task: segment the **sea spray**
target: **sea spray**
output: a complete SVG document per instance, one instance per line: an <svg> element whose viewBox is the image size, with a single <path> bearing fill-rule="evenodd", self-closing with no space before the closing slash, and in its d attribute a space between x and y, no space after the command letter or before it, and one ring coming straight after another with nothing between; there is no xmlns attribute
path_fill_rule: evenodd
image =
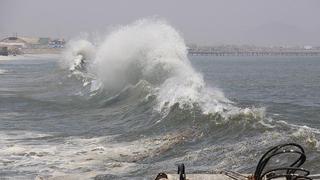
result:
<svg viewBox="0 0 320 180"><path fill-rule="evenodd" d="M71 40L67 45L66 49L63 54L63 61L61 61L62 66L66 66L70 69L68 70L74 71L78 68L81 68L81 66L85 65L80 62L89 61L94 59L95 52L95 48L92 43L87 40L83 39L79 39L75 40Z"/></svg>
<svg viewBox="0 0 320 180"><path fill-rule="evenodd" d="M129 86L144 81L153 89L152 93L154 93L158 102L154 109L161 112L170 109L173 105L178 104L180 108L187 108L192 109L195 104L200 107L204 114L218 113L225 117L243 112L224 96L223 92L217 88L207 86L203 79L202 75L194 70L189 61L187 54L187 48L183 39L177 31L164 20L156 19L142 19L128 25L119 27L118 29L108 34L103 42L95 47L89 42L85 40L70 41L65 56L69 65L69 69L79 74L78 70L85 69L87 74L95 75L93 85L100 84L102 86L109 96L113 96ZM90 68L83 68L84 64ZM92 89L97 90L97 86Z"/></svg>

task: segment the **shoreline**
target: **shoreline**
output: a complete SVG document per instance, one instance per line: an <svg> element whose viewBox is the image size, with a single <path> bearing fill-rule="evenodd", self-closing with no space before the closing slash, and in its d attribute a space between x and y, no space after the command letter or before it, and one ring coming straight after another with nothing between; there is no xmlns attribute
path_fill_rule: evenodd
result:
<svg viewBox="0 0 320 180"><path fill-rule="evenodd" d="M0 61L17 60L32 59L36 59L37 61L37 59L41 60L43 58L51 58L49 59L53 58L55 59L61 57L61 53L46 53L42 54L25 54L13 56L14 55L4 56L0 56Z"/></svg>

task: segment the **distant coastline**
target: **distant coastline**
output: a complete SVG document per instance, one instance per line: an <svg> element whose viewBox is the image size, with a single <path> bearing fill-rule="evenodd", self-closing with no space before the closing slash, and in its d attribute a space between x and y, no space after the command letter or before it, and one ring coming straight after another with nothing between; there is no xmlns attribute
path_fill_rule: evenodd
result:
<svg viewBox="0 0 320 180"><path fill-rule="evenodd" d="M305 50L299 51L258 51L214 51L216 50L210 51L192 50L188 50L188 55L193 56L320 56L320 52L319 50L309 51Z"/></svg>
<svg viewBox="0 0 320 180"><path fill-rule="evenodd" d="M11 55L16 56L14 55L31 54L59 54L64 49L66 42L63 38L59 38L39 37L23 37L19 36L15 35L17 36L12 36L4 38L5 39L0 40L0 55L5 56Z"/></svg>
<svg viewBox="0 0 320 180"><path fill-rule="evenodd" d="M188 47L188 54L192 56L320 56L320 47L315 47L307 45L301 46L265 46L243 45L231 45L209 46L201 46L194 44L189 44Z"/></svg>
<svg viewBox="0 0 320 180"><path fill-rule="evenodd" d="M60 54L63 50L63 48L40 48L36 49L23 49L23 54Z"/></svg>
<svg viewBox="0 0 320 180"><path fill-rule="evenodd" d="M193 44L188 46L188 54L192 56L320 56L320 47L304 46L274 46L266 47L260 46L244 45L240 46L236 45L211 46L198 46Z"/></svg>
<svg viewBox="0 0 320 180"><path fill-rule="evenodd" d="M187 44L188 55L193 56L320 56L320 46L314 47L309 45L297 46L265 46L243 45L227 45L205 46L192 43ZM62 38L38 37L22 37L17 35L4 38L5 39L0 40L0 55L5 56L11 55L34 54L60 54L63 50L67 42Z"/></svg>

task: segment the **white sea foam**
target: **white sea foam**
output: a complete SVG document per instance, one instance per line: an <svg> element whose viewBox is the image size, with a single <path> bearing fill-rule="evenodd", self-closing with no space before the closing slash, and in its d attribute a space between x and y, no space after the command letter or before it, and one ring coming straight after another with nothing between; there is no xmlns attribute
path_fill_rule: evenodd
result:
<svg viewBox="0 0 320 180"><path fill-rule="evenodd" d="M94 54L95 48L92 44L92 43L84 39L75 39L77 40L72 40L69 42L68 43L66 49L63 54L63 58L62 65L67 66L71 71L75 71L78 68L84 68L80 66L83 66L82 61L90 61L94 58Z"/></svg>
<svg viewBox="0 0 320 180"><path fill-rule="evenodd" d="M45 179L55 178L60 179L64 179L68 176L74 178L81 175L81 179L89 179L94 177L99 174L114 174L119 175L136 171L143 168L143 164L137 163L147 158L154 157L163 151L165 151L175 144L183 140L179 134L171 134L163 137L145 138L130 142L113 142L114 136L109 136L92 138L74 137L69 137L56 139L54 135L39 132L19 131L1 131L0 148L0 169L7 170L32 172Z"/></svg>
<svg viewBox="0 0 320 180"><path fill-rule="evenodd" d="M202 75L193 69L187 57L187 49L184 40L176 30L165 21L157 19L142 19L126 26L121 27L107 35L104 41L98 46L94 48L90 42L83 40L71 41L66 52L66 61L71 71L77 68L81 69L80 61L86 56L85 59L92 59L87 66L91 67L86 69L87 73L96 75L96 81L102 82L104 89L111 93L115 93L119 91L130 84L134 85L143 80L148 82L154 89L158 102L158 106L154 108L161 111L177 103L183 108L188 107L192 108L195 103L201 107L204 113L220 113L226 116L236 113L250 113L251 109L244 111L232 105L232 102L225 97L222 91L216 88L207 86L203 79Z"/></svg>

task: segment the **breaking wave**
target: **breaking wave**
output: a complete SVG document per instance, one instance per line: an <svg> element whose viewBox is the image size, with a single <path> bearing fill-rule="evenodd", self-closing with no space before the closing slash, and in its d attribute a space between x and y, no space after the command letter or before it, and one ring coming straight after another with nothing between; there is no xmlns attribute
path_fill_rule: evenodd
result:
<svg viewBox="0 0 320 180"><path fill-rule="evenodd" d="M142 82L148 86L149 94L156 97L156 103L153 108L159 112L168 113L170 108L177 104L182 109L193 109L195 105L200 108L203 114L215 114L217 113L226 118L239 114L253 114L261 110L248 108L243 109L235 106L234 103L227 99L222 91L217 88L207 86L201 74L195 71L192 67L187 56L187 48L183 39L177 31L165 21L157 19L143 19L122 27L108 34L103 42L95 45L87 40L84 39L74 40L70 42L64 56L64 60L63 65L69 68L73 75L83 80L84 86L90 85L90 90L93 94L103 89L105 95L109 98L115 96L129 87L134 86Z"/></svg>

